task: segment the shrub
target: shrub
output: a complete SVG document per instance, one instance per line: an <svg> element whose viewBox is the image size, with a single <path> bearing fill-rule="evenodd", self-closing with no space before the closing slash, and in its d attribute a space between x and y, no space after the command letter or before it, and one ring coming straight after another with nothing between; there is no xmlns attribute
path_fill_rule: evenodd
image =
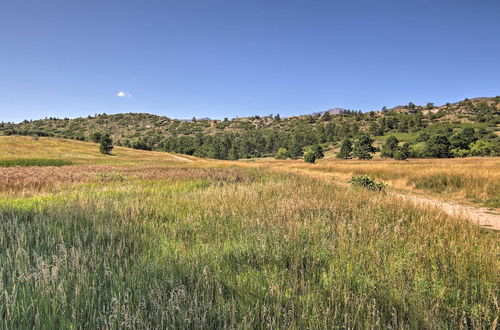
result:
<svg viewBox="0 0 500 330"><path fill-rule="evenodd" d="M288 150L285 148L279 148L275 155L275 159L284 159L288 158Z"/></svg>
<svg viewBox="0 0 500 330"><path fill-rule="evenodd" d="M370 176L364 175L360 176L353 176L349 182L354 186L362 187L375 191L382 191L386 189L387 184L380 182L378 182L373 179Z"/></svg>
<svg viewBox="0 0 500 330"><path fill-rule="evenodd" d="M470 145L470 154L474 156L489 156L494 155L494 146L492 142L482 140L478 140Z"/></svg>
<svg viewBox="0 0 500 330"><path fill-rule="evenodd" d="M308 163L312 163L311 164L315 163L316 159L316 155L313 153L306 153L304 156L304 161Z"/></svg>
<svg viewBox="0 0 500 330"><path fill-rule="evenodd" d="M411 146L410 150L411 152L411 156L415 158L423 158L427 157L428 153L428 149L427 144L426 142L420 142Z"/></svg>

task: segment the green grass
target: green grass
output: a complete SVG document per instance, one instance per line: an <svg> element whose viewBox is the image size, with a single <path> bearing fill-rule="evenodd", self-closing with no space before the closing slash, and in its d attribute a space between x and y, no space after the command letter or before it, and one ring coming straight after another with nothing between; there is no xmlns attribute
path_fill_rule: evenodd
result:
<svg viewBox="0 0 500 330"><path fill-rule="evenodd" d="M240 175L234 179L215 179L212 175L194 180L125 180L76 186L70 191L43 197L3 199L0 205L0 301L1 328L351 328L455 328L461 324L473 328L486 328L492 325L497 315L498 287L498 234L482 233L469 223L448 217L434 210L422 210L401 201L364 190L345 190L316 180L290 175L273 174L258 170L240 170Z"/></svg>
<svg viewBox="0 0 500 330"><path fill-rule="evenodd" d="M381 136L376 136L373 138L377 141L385 142L390 136L395 136L398 140L400 142L407 142L414 143L417 138L419 134L420 133L392 133Z"/></svg>
<svg viewBox="0 0 500 330"><path fill-rule="evenodd" d="M45 166L65 166L72 165L72 162L66 160L58 159L45 159L30 158L26 159L10 159L0 160L0 167L14 167L18 166L23 167L36 166L40 167Z"/></svg>

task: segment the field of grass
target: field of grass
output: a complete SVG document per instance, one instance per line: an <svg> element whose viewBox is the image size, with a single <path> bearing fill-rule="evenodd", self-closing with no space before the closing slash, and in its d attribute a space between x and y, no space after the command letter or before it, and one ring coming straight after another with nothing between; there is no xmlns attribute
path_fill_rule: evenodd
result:
<svg viewBox="0 0 500 330"><path fill-rule="evenodd" d="M32 137L20 136L0 136L0 161L31 158L64 160L69 161L75 164L93 164L131 165L144 164L168 165L172 163L177 163L180 157L186 160L192 159L188 156L171 156L171 154L160 152L153 152L120 147L115 147L111 156L104 155L99 153L99 145L95 143L84 142L64 139L42 137L34 139Z"/></svg>
<svg viewBox="0 0 500 330"><path fill-rule="evenodd" d="M265 166L277 167L286 170L302 170L320 172L328 175L335 180L347 182L353 175L368 175L388 183L390 188L411 192L432 195L453 200L470 202L496 208L500 207L500 158L486 158L433 159L412 159L408 161L401 161L382 159L375 159L368 161L331 159L318 161L316 165L309 165L301 161L288 161L280 162L272 160L260 160L259 163Z"/></svg>
<svg viewBox="0 0 500 330"><path fill-rule="evenodd" d="M49 166L65 166L72 165L72 162L65 160L56 159L30 158L21 158L17 159L10 159L0 160L0 167L30 167L34 166L38 167Z"/></svg>
<svg viewBox="0 0 500 330"><path fill-rule="evenodd" d="M481 229L462 219L450 217L435 209L422 209L395 197L369 191L340 187L315 178L263 168L260 163L195 161L187 162L166 154L154 153L147 164L128 165L116 156L116 165L94 152L79 165L69 167L0 168L0 304L0 328L427 328L495 328L498 321L500 234ZM60 149L62 143L74 143L47 141ZM45 151L24 156L42 157ZM95 158L100 165L91 165Z"/></svg>

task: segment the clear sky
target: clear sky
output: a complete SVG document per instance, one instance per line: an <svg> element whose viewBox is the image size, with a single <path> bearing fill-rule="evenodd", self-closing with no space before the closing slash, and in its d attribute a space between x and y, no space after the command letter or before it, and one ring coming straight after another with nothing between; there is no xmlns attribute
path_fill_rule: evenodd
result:
<svg viewBox="0 0 500 330"><path fill-rule="evenodd" d="M179 0L175 1L53 0L5 0L0 3L0 121L14 121L47 117L74 117L97 113L146 112L177 118L205 117L218 118L279 113L283 116L308 113L338 107L367 111L400 104L433 102L439 104L480 96L500 95L500 0L373 1L257 0Z"/></svg>

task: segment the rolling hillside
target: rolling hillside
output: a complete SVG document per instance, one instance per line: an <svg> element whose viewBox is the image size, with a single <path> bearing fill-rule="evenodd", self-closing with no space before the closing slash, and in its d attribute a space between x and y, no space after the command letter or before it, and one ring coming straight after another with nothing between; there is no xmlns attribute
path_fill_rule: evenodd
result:
<svg viewBox="0 0 500 330"><path fill-rule="evenodd" d="M105 132L110 133L116 145L130 147L137 149L167 151L202 157L225 159L249 158L275 155L280 147L295 152L290 158L299 157L304 147L319 143L327 150L336 148L341 140L363 134L369 134L380 144L391 135L397 136L400 142L416 143L421 133L428 137L434 135L445 135L449 137L465 128L471 128L476 137L500 148L500 143L496 137L500 120L500 97L478 98L440 106L430 104L419 106L412 104L365 113L347 110L284 118L278 115L262 117L257 116L244 118L217 120L198 120L184 121L161 116L134 113L110 115L102 114L85 118L67 119L49 118L19 123L0 123L0 135L17 135L61 137L85 141L98 141L94 134ZM457 150L469 148L467 144L463 146L456 146Z"/></svg>

